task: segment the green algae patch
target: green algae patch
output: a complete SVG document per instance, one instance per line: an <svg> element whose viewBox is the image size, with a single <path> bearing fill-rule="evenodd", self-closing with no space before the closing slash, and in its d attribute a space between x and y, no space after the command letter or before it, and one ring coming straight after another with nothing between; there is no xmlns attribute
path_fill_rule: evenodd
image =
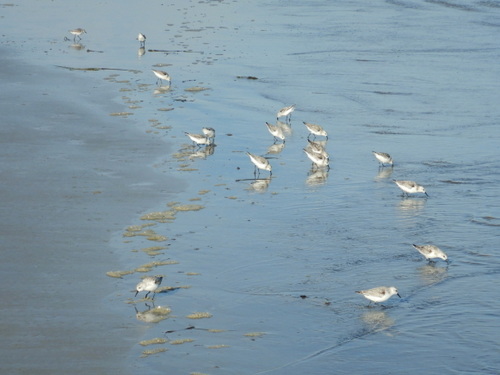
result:
<svg viewBox="0 0 500 375"><path fill-rule="evenodd" d="M110 277L117 278L121 278L125 275L126 275L134 273L134 271L109 271L105 273L107 274L106 275Z"/></svg>
<svg viewBox="0 0 500 375"><path fill-rule="evenodd" d="M145 230L143 231L127 231L122 235L125 237L144 236L150 236L156 234L156 232L152 230Z"/></svg>
<svg viewBox="0 0 500 375"><path fill-rule="evenodd" d="M153 339L140 341L139 344L143 346L147 346L151 345L162 344L167 343L165 342L169 341L163 338L155 338Z"/></svg>
<svg viewBox="0 0 500 375"><path fill-rule="evenodd" d="M154 221L162 223L169 222L175 220L176 211L174 210L169 210L165 211L161 211L148 213L140 217L141 220Z"/></svg>
<svg viewBox="0 0 500 375"><path fill-rule="evenodd" d="M216 349L227 348L231 347L228 345L220 344L218 345L210 345L206 346L206 348L211 349Z"/></svg>
<svg viewBox="0 0 500 375"><path fill-rule="evenodd" d="M146 254L150 256L154 256L162 254L162 252L160 251L167 249L167 247L159 246L152 246L154 247L149 247L141 249L141 251L145 252Z"/></svg>
<svg viewBox="0 0 500 375"><path fill-rule="evenodd" d="M144 265L142 266L149 267L156 267L166 265L170 265L177 264L180 262L172 260L168 260L166 261L155 261Z"/></svg>
<svg viewBox="0 0 500 375"><path fill-rule="evenodd" d="M192 319L196 319L211 318L212 316L213 315L207 312L196 312L191 314L190 314L186 316L187 318Z"/></svg>
<svg viewBox="0 0 500 375"><path fill-rule="evenodd" d="M168 342L172 345L179 345L187 343L194 342L194 339L186 338L184 339L179 339Z"/></svg>
<svg viewBox="0 0 500 375"><path fill-rule="evenodd" d="M169 240L168 239L168 237L161 235L157 234L155 231L151 230L143 230L145 231L135 232L128 231L123 234L124 237L126 237L145 236L148 240L153 241L161 242Z"/></svg>
<svg viewBox="0 0 500 375"><path fill-rule="evenodd" d="M206 208L202 205L190 204L187 204L183 205L178 205L173 207L174 210L179 211L198 211L204 208Z"/></svg>
<svg viewBox="0 0 500 375"><path fill-rule="evenodd" d="M164 125L151 125L154 127L159 130L168 130L172 129L172 126Z"/></svg>
<svg viewBox="0 0 500 375"><path fill-rule="evenodd" d="M155 349L152 349L143 351L141 357L142 358L143 358L160 353L165 352L169 349L166 348L159 348Z"/></svg>
<svg viewBox="0 0 500 375"><path fill-rule="evenodd" d="M179 168L177 169L178 171L189 172L198 171L198 169L196 168Z"/></svg>
<svg viewBox="0 0 500 375"><path fill-rule="evenodd" d="M133 115L133 113L131 112L115 112L108 114L111 116L116 116L127 117L131 115Z"/></svg>
<svg viewBox="0 0 500 375"><path fill-rule="evenodd" d="M151 271L154 267L177 264L179 263L178 261L170 260L168 261L156 261L145 264L138 267L133 271L138 272L147 272Z"/></svg>
<svg viewBox="0 0 500 375"><path fill-rule="evenodd" d="M146 273L151 271L151 268L145 267L136 267L138 268L134 269L134 272L142 273Z"/></svg>
<svg viewBox="0 0 500 375"><path fill-rule="evenodd" d="M185 89L186 92L198 92L208 90L210 90L210 88L198 86L194 86Z"/></svg>
<svg viewBox="0 0 500 375"><path fill-rule="evenodd" d="M168 240L168 237L156 234L148 236L147 235L147 240L158 242L163 242Z"/></svg>
<svg viewBox="0 0 500 375"><path fill-rule="evenodd" d="M157 224L151 223L144 223L146 224L138 225L132 225L126 228L125 230L128 232L138 232L142 231L145 227L148 227L156 225Z"/></svg>

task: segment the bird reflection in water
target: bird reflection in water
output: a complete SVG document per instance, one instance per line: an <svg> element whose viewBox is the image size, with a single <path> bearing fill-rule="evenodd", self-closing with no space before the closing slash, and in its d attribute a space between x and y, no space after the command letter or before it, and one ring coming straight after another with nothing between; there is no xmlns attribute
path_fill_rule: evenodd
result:
<svg viewBox="0 0 500 375"><path fill-rule="evenodd" d="M167 316L171 313L171 309L168 307L157 306L145 304L147 307L147 309L143 311L139 311L135 305L134 306L136 313L136 319L148 323L157 323L169 317Z"/></svg>
<svg viewBox="0 0 500 375"><path fill-rule="evenodd" d="M282 152L285 146L285 143L275 143L270 146L269 146L267 150L267 154L278 154Z"/></svg>
<svg viewBox="0 0 500 375"><path fill-rule="evenodd" d="M328 176L329 172L327 169L323 168L311 168L306 180L307 185L312 186L321 185L326 183Z"/></svg>
<svg viewBox="0 0 500 375"><path fill-rule="evenodd" d="M392 176L393 171L393 167L391 166L389 167L383 168L379 167L379 169L378 173L375 178L376 181L388 179Z"/></svg>
<svg viewBox="0 0 500 375"><path fill-rule="evenodd" d="M253 181L252 182L249 187L249 190L252 190L258 192L265 192L268 188L270 184L271 180L271 178L263 178L261 179L257 179Z"/></svg>
<svg viewBox="0 0 500 375"><path fill-rule="evenodd" d="M83 45L80 43L73 43L70 45L70 49L71 48L78 51L85 49L85 45Z"/></svg>
<svg viewBox="0 0 500 375"><path fill-rule="evenodd" d="M394 319L388 316L384 310L371 310L366 312L361 315L361 319L363 322L367 331L371 333L375 333L379 332L386 331L392 327L395 323Z"/></svg>
<svg viewBox="0 0 500 375"><path fill-rule="evenodd" d="M205 159L209 156L214 154L216 144L211 144L204 147L199 148L192 153L189 157L190 159L194 159L198 158Z"/></svg>
<svg viewBox="0 0 500 375"><path fill-rule="evenodd" d="M397 206L401 211L406 212L413 213L419 211L424 207L426 200L424 199L418 199L404 197L398 202L398 206Z"/></svg>
<svg viewBox="0 0 500 375"><path fill-rule="evenodd" d="M444 267L437 266L435 263L430 263L425 265L418 268L418 271L423 282L427 285L431 285L436 284L446 279L448 272L448 266Z"/></svg>
<svg viewBox="0 0 500 375"><path fill-rule="evenodd" d="M141 47L139 48L137 53L138 57L143 57L141 56L145 55L146 52L145 47Z"/></svg>
<svg viewBox="0 0 500 375"><path fill-rule="evenodd" d="M156 95L160 95L169 92L171 90L171 86L167 86L163 85L165 86L156 86L154 90L153 89L153 94Z"/></svg>
<svg viewBox="0 0 500 375"><path fill-rule="evenodd" d="M276 125L280 127L285 135L291 135L292 133L292 131L291 124L277 120L276 123Z"/></svg>

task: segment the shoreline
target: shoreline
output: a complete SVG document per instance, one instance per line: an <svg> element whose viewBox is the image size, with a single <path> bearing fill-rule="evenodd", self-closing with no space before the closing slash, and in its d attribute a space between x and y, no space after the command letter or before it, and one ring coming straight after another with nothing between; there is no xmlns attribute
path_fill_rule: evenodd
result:
<svg viewBox="0 0 500 375"><path fill-rule="evenodd" d="M0 162L3 180L3 204L2 243L6 253L1 269L5 281L21 279L2 310L4 339L1 350L9 361L3 361L1 367L5 372L34 371L41 373L110 373L127 371L127 355L138 332L127 328L130 322L102 305L115 290L106 272L115 267L119 256L112 247L111 236L128 225L137 214L145 210L167 194L174 194L185 184L176 178L157 173L151 166L157 156L169 150L168 144L133 127L123 126L124 120L111 117L112 108L124 106L109 100L115 92L98 79L85 79L57 69L31 65L14 57L9 51L2 51L0 78L4 86L0 105L4 118L1 134L2 154ZM13 325L11 317L16 317Z"/></svg>
<svg viewBox="0 0 500 375"><path fill-rule="evenodd" d="M431 371L470 371L497 367L498 359L484 348L496 338L490 328L498 306L491 280L499 275L494 233L500 220L491 206L500 177L494 157L499 131L494 119L499 117L495 103L496 41L492 33L497 9L483 2L463 8L434 3L388 2L374 6L362 2L309 4L291 2L285 7L269 2L173 2L168 3L82 4L25 2L3 6L6 31L0 45L11 51L0 67L3 121L0 125L0 160L4 203L0 239L5 255L0 271L8 285L0 320L5 338L0 346L5 373L123 373L140 374L327 373L333 368L340 373L398 372L398 363L408 363L410 375L420 373L422 355ZM330 171L318 171L303 152L309 135L302 121L320 124L329 132ZM287 128L286 144L275 144L264 123L275 121L276 110L290 104L298 105ZM403 297L389 300L386 307L372 307L354 291L382 285L395 285ZM154 306L132 291L142 275L164 275ZM450 263L428 264L411 246L414 242L438 244L450 256ZM254 168L245 151L267 156L273 166L273 178L261 183L252 179ZM202 126L217 129L216 148L196 149L183 132L199 132ZM413 179L427 188L431 198L403 197L392 179ZM174 79L168 91L155 84L151 68L165 69ZM394 156L395 168L380 168L371 150L387 152ZM68 29L83 26L87 31L80 46L65 38ZM147 48L138 51L137 31L147 35ZM80 67L91 70L66 70L55 66ZM103 72L94 67L111 67L119 70ZM457 337L454 326L469 334ZM401 361L386 360L388 351ZM187 206L172 214L173 205Z"/></svg>

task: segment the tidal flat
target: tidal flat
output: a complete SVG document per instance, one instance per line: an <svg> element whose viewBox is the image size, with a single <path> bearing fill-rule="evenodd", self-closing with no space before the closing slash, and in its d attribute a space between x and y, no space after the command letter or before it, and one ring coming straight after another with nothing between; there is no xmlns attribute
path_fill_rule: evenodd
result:
<svg viewBox="0 0 500 375"><path fill-rule="evenodd" d="M0 321L3 335L0 368L4 373L75 374L306 374L441 373L495 373L499 371L496 284L500 271L498 242L500 166L498 156L499 126L498 2L488 1L387 1L370 4L360 1L254 1L180 1L116 4L91 1L85 3L20 1L0 5L2 22L0 78L2 207L1 242L4 256L0 269L4 283L17 287L4 290ZM304 152L310 135L302 122L321 124L330 139L318 139L330 156L330 168L314 168ZM356 290L395 285L402 296L372 307ZM133 297L136 283L147 274L165 277L153 300ZM413 244L435 244L448 254L449 262L428 262L413 248ZM201 133L203 126L216 129L215 145L195 147L184 132ZM267 157L274 170L271 178L264 172L257 180L246 151ZM404 197L392 180L413 180L424 186L429 195ZM394 158L394 167L380 167L371 151L387 152ZM286 142L274 142L264 123L281 125ZM278 109L295 103L290 121L275 121ZM168 71L172 85L158 85L151 69ZM79 27L87 29L77 42L67 30ZM147 36L144 47L135 39L140 31Z"/></svg>

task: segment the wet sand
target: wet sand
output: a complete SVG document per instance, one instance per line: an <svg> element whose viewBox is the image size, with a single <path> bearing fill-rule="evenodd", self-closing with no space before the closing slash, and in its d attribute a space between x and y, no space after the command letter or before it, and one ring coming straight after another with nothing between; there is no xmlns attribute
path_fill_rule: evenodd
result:
<svg viewBox="0 0 500 375"><path fill-rule="evenodd" d="M102 82L71 77L70 72L30 65L14 57L12 52L3 48L0 75L2 86L0 109L2 115L0 168L2 177L2 209L1 240L3 253L0 267L3 284L1 317L2 337L2 373L126 373L125 363L130 346L137 338L138 331L131 328L130 322L123 320L109 308L108 295L116 290L106 273L114 264L118 268L116 249L111 245L110 236L159 199L180 190L184 184L181 180L161 176L150 166L155 158L169 150L168 144L124 125L124 121L110 117L109 113L121 110L122 106L111 101L113 94Z"/></svg>
<svg viewBox="0 0 500 375"><path fill-rule="evenodd" d="M409 374L497 371L495 319L499 306L494 281L500 272L496 242L498 222L498 96L497 7L493 2L404 1L367 4L360 2L248 2L176 1L144 5L138 2L117 9L113 4L78 4L32 2L33 12L25 12L26 2L3 8L10 32L22 19L27 26L0 39L17 56L4 64L6 112L13 115L2 129L4 190L7 197L2 225L9 262L1 266L6 280L22 274L23 283L0 317L9 339L1 348L12 360L1 364L6 371L131 373L290 374L401 372L402 364ZM330 132L331 170L315 171L302 150L308 143L303 121L319 123ZM273 122L278 108L297 103L285 145L275 144L263 123ZM389 300L386 307L367 308L367 302L353 291L379 285L396 285L403 298ZM163 275L162 290L153 301L134 297L131 291L142 275ZM428 242L440 245L450 256L450 263L427 264L410 244ZM253 181L253 168L244 151L268 156L273 166L273 179ZM199 132L204 125L217 129L215 149L193 148L183 131ZM425 185L430 197L403 197L391 179L413 179ZM167 70L173 77L170 89L156 86L151 68ZM396 160L395 168L379 168L371 150L389 152ZM63 38L72 27L86 27L81 44ZM144 52L134 39L139 31L148 35ZM29 98L32 110L24 111L22 98ZM55 278L76 280L59 286Z"/></svg>

